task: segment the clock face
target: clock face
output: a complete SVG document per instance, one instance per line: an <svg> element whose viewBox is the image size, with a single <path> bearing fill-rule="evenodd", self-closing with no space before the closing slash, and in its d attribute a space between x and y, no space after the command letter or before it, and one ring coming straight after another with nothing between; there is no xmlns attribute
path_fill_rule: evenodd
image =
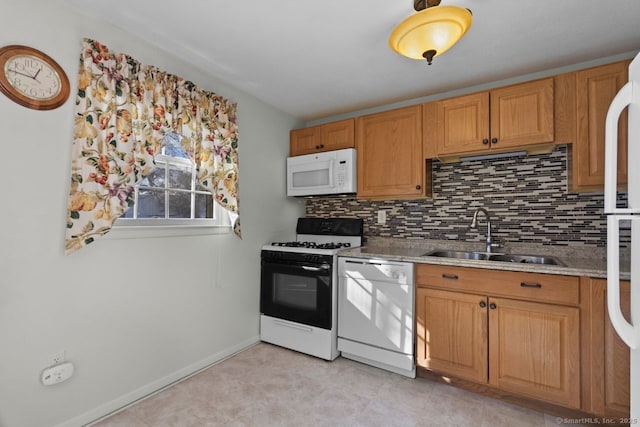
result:
<svg viewBox="0 0 640 427"><path fill-rule="evenodd" d="M69 81L64 71L57 62L43 52L27 46L11 45L0 48L0 91L10 99L19 104L26 107L39 110L49 110L61 106L68 98L70 91Z"/></svg>
<svg viewBox="0 0 640 427"><path fill-rule="evenodd" d="M17 55L8 59L4 67L4 73L10 85L18 91L33 99L42 101L51 99L55 97L60 93L61 87L61 79L57 72L50 66L37 57L29 55Z"/></svg>

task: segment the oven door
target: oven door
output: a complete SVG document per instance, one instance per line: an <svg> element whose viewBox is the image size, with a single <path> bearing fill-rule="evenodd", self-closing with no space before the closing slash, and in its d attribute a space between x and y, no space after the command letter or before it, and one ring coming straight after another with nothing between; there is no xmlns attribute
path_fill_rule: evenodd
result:
<svg viewBox="0 0 640 427"><path fill-rule="evenodd" d="M294 254L283 252L269 252L263 251L261 258L261 292L260 309L262 314L273 317L320 328L331 329L332 309L332 256L313 256L313 261L304 260L304 254Z"/></svg>

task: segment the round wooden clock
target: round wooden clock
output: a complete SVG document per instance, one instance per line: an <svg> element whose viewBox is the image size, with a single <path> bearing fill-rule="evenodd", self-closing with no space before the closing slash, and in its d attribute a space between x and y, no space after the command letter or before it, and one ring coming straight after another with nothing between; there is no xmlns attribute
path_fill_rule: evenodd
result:
<svg viewBox="0 0 640 427"><path fill-rule="evenodd" d="M70 90L69 81L64 71L57 62L44 53L31 47L15 45L0 47L0 91L13 101L26 107L38 110L49 110L59 107L67 100Z"/></svg>

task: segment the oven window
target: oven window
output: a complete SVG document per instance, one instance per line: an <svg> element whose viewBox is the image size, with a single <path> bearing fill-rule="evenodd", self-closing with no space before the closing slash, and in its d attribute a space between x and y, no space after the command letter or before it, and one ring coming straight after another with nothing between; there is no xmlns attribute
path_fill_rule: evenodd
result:
<svg viewBox="0 0 640 427"><path fill-rule="evenodd" d="M292 260L280 259L262 259L260 308L262 314L276 318L327 329L331 329L332 323L332 302L333 298L332 285L333 268L324 261L319 263L300 263Z"/></svg>
<svg viewBox="0 0 640 427"><path fill-rule="evenodd" d="M317 279L314 277L307 277L298 275L284 274L274 274L273 302L277 304L288 307L309 310L314 310L317 306Z"/></svg>

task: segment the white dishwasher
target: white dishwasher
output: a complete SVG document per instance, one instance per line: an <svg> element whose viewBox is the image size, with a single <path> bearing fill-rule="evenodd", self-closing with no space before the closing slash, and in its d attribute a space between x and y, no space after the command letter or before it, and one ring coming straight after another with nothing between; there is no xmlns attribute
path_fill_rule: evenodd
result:
<svg viewBox="0 0 640 427"><path fill-rule="evenodd" d="M414 346L414 269L412 263L375 259L338 257L338 349L344 357L410 377L415 379Z"/></svg>

